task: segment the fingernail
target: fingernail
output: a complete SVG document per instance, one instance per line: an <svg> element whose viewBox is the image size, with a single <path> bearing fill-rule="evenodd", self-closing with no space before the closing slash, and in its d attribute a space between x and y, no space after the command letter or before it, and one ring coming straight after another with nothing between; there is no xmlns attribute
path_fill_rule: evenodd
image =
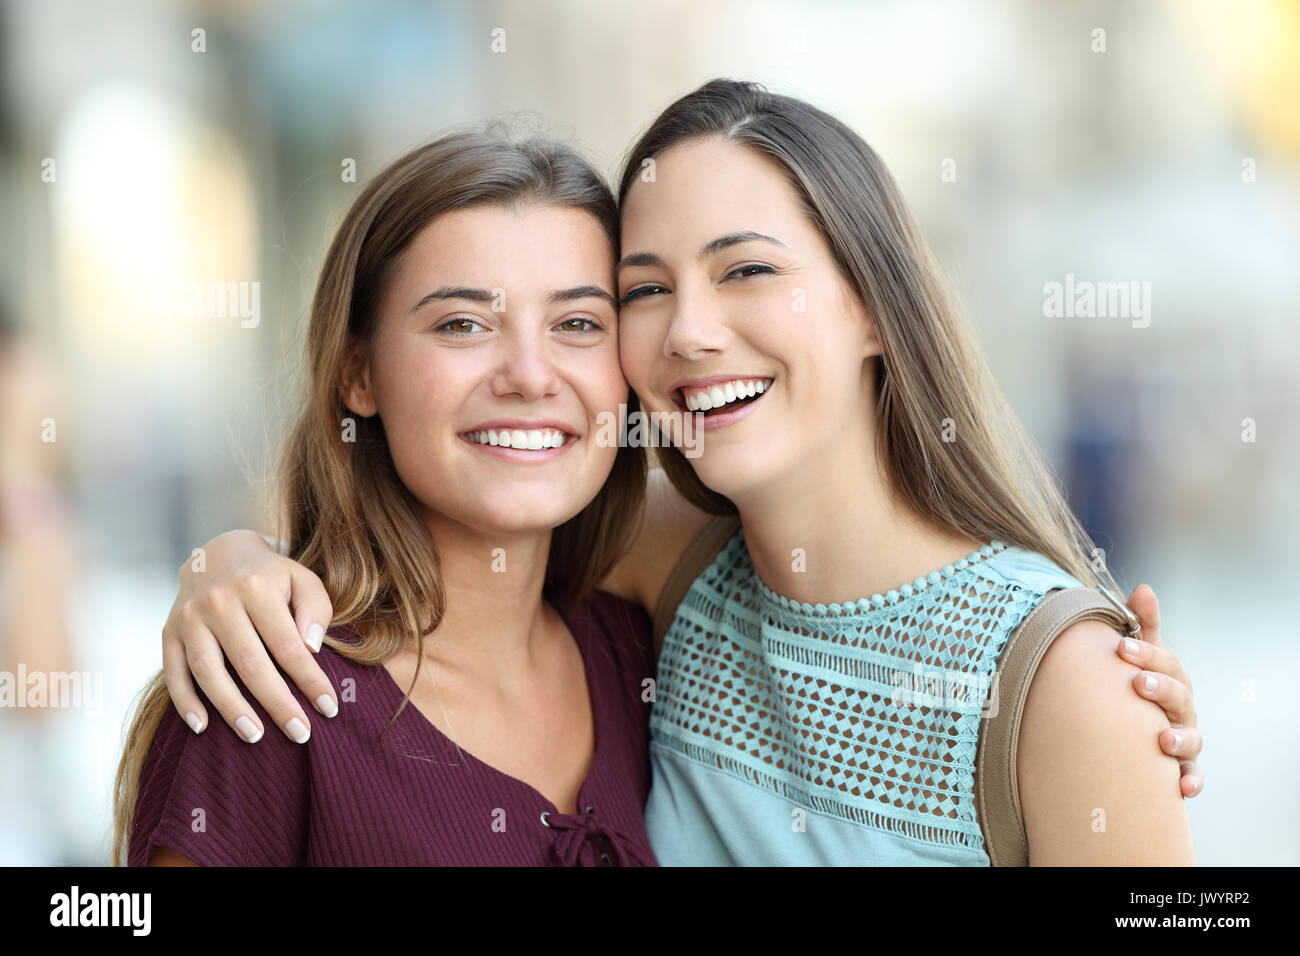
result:
<svg viewBox="0 0 1300 956"><path fill-rule="evenodd" d="M286 725L285 729L287 733L294 742L301 744L305 743L309 738L310 734L309 728L298 718L294 716Z"/></svg>
<svg viewBox="0 0 1300 956"><path fill-rule="evenodd" d="M1147 674L1145 678L1145 687L1148 692L1154 692L1158 686L1158 681L1153 675Z"/></svg>
<svg viewBox="0 0 1300 956"><path fill-rule="evenodd" d="M1123 642L1124 650L1125 654L1131 656L1136 657L1139 652L1138 642L1131 638L1125 638Z"/></svg>
<svg viewBox="0 0 1300 956"><path fill-rule="evenodd" d="M248 716L241 716L236 723L236 728L242 737L249 743L255 743L261 738L262 733Z"/></svg>
<svg viewBox="0 0 1300 956"><path fill-rule="evenodd" d="M319 652L322 645L325 631L319 623L312 623L309 628L306 640L306 642L313 652Z"/></svg>
<svg viewBox="0 0 1300 956"><path fill-rule="evenodd" d="M322 714L328 718L336 716L338 709L336 704L332 698L327 694L323 694L317 698L315 704L317 708Z"/></svg>
<svg viewBox="0 0 1300 956"><path fill-rule="evenodd" d="M199 717L194 712L190 712L186 714L185 720L192 730L193 732L197 734L201 732L203 728L203 724Z"/></svg>
<svg viewBox="0 0 1300 956"><path fill-rule="evenodd" d="M1173 748L1176 751L1181 749L1183 740L1181 734L1175 733Z"/></svg>

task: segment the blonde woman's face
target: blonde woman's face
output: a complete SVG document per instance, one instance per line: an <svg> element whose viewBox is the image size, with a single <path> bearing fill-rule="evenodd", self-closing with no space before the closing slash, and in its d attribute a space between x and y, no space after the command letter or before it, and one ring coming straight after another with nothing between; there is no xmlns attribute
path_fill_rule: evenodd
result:
<svg viewBox="0 0 1300 956"><path fill-rule="evenodd" d="M514 211L488 205L442 214L420 232L402 257L399 271L386 289L367 376L344 393L354 412L380 415L399 478L437 520L453 520L481 531L526 533L552 528L574 516L592 501L610 473L618 448L598 445L598 414L617 411L628 390L619 366L612 254L605 232L594 216L578 209L530 205Z"/></svg>
<svg viewBox="0 0 1300 956"><path fill-rule="evenodd" d="M654 181L639 180L629 191L622 213L622 253L617 277L621 309L620 349L624 372L648 411L664 413L704 410L701 456L689 459L706 486L735 500L773 483L866 446L871 414L865 358L880 352L866 310L837 267L826 241L807 215L782 169L750 149L717 138L680 143L655 156Z"/></svg>

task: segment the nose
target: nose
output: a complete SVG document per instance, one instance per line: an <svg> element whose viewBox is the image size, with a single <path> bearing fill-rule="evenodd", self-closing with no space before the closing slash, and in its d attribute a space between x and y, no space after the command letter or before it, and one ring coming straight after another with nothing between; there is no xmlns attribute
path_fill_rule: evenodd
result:
<svg viewBox="0 0 1300 956"><path fill-rule="evenodd" d="M666 358L677 358L694 361L724 350L731 342L732 335L711 286L695 289L678 288L673 300L674 310L664 342L663 353Z"/></svg>
<svg viewBox="0 0 1300 956"><path fill-rule="evenodd" d="M498 397L517 396L529 402L559 394L562 382L543 332L519 330L516 334L503 336L504 354L492 377L491 385L493 394Z"/></svg>

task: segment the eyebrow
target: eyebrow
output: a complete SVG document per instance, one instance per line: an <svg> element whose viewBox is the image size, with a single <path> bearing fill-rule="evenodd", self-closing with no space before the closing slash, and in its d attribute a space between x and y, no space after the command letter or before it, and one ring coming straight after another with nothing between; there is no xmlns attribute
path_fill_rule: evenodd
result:
<svg viewBox="0 0 1300 956"><path fill-rule="evenodd" d="M773 237L753 231L742 231L724 235L710 241L698 252L698 258L702 259L734 245L755 241L763 241L785 248L785 244ZM666 264L658 255L651 253L633 253L621 259L616 268L616 272L628 267L639 266L648 266L666 268Z"/></svg>
<svg viewBox="0 0 1300 956"><path fill-rule="evenodd" d="M443 286L424 295L409 311L413 313L431 302L454 299L486 304L492 303L496 297L492 290L460 286ZM601 287L593 285L585 285L547 292L547 304L565 303L593 297L603 299L616 308L617 304L613 295Z"/></svg>

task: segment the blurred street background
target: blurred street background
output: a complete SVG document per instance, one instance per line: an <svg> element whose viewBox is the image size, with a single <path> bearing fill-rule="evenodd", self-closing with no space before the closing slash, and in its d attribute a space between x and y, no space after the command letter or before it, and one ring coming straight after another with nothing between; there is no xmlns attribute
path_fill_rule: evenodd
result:
<svg viewBox="0 0 1300 956"><path fill-rule="evenodd" d="M263 505L270 459L289 407L309 298L332 230L367 179L397 155L450 129L502 117L565 137L613 179L626 149L663 106L714 76L749 79L806 99L846 121L879 152L900 182L1016 409L1052 460L1121 585L1156 588L1166 637L1194 679L1207 789L1189 804L1199 864L1300 864L1297 676L1300 630L1289 602L1300 556L1300 2L1206 0L766 2L759 0L502 0L491 2L32 0L0 7L0 481L0 670L88 673L79 706L0 709L0 865L107 863L110 789L128 705L160 663L160 632L190 550L230 527L269 528ZM1048 284L1135 283L1150 291L1145 315L1049 315ZM259 289L256 312L189 315L183 292L192 281Z"/></svg>

